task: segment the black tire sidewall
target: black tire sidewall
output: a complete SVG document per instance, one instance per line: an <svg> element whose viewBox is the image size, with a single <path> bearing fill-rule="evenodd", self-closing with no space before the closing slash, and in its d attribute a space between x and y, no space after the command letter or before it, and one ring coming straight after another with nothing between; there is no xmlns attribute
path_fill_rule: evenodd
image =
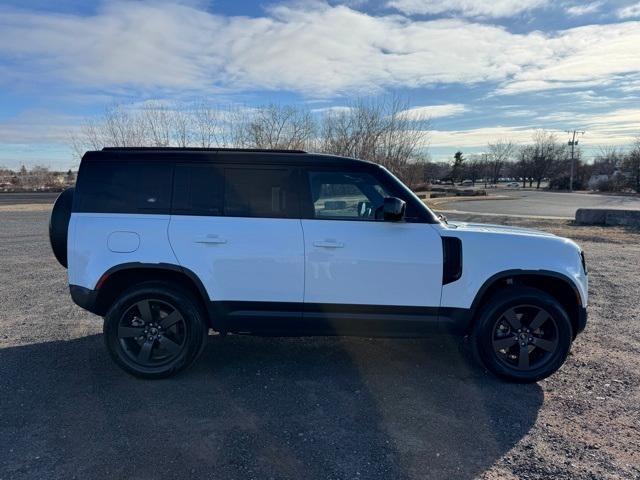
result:
<svg viewBox="0 0 640 480"><path fill-rule="evenodd" d="M495 296L483 307L475 326L473 333L473 343L478 356L486 368L498 377L511 381L526 383L539 381L549 376L559 369L567 358L571 346L573 335L570 319L561 304L549 294L533 288L523 287L513 287L503 293ZM497 318L508 309L520 305L533 305L544 309L554 318L558 332L558 347L548 362L538 368L526 371L511 369L498 360L492 344L493 330Z"/></svg>
<svg viewBox="0 0 640 480"><path fill-rule="evenodd" d="M104 318L103 330L105 343L112 358L122 369L135 376L143 378L164 378L172 375L182 370L192 364L202 351L208 332L204 313L196 300L187 292L177 287L160 283L148 283L130 288L121 295L111 307ZM165 301L180 311L185 321L186 329L186 346L178 356L167 364L155 367L145 367L136 363L124 352L117 336L118 326L122 315L135 303L146 298L152 298Z"/></svg>
<svg viewBox="0 0 640 480"><path fill-rule="evenodd" d="M67 250L68 234L68 229L72 212L73 200L75 192L75 188L71 187L60 193L55 202L50 215L49 224L49 234L50 244L55 257L62 266L67 268L68 264L68 254Z"/></svg>

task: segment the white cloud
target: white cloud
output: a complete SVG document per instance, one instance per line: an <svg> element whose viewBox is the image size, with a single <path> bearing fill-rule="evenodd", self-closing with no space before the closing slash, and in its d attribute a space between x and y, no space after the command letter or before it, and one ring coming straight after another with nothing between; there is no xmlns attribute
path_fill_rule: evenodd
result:
<svg viewBox="0 0 640 480"><path fill-rule="evenodd" d="M329 106L331 107L326 107L311 109L312 114L313 113L323 113L336 114L349 113L352 109L351 107L345 106Z"/></svg>
<svg viewBox="0 0 640 480"><path fill-rule="evenodd" d="M531 118L536 116L536 112L530 109L505 109L502 114L503 116L508 118L527 117Z"/></svg>
<svg viewBox="0 0 640 480"><path fill-rule="evenodd" d="M79 131L82 119L74 116L57 114L52 112L39 110L32 110L23 112L16 116L0 121L0 144L19 144L23 145L38 144L69 144L71 136Z"/></svg>
<svg viewBox="0 0 640 480"><path fill-rule="evenodd" d="M434 118L448 117L460 115L468 110L464 104L445 104L441 105L433 105L416 107L402 111L398 115L404 118L417 121Z"/></svg>
<svg viewBox="0 0 640 480"><path fill-rule="evenodd" d="M77 168L77 161L73 159L73 155L71 147L71 137L79 132L82 119L69 115L60 114L44 110L28 110L14 116L0 120L0 167L18 169L22 165L30 166L39 165L60 169Z"/></svg>
<svg viewBox="0 0 640 480"><path fill-rule="evenodd" d="M604 144L630 143L640 136L640 108L623 108L604 113L598 114L586 113L574 115L573 121L581 125L590 134L585 138L597 137L603 137L599 140Z"/></svg>
<svg viewBox="0 0 640 480"><path fill-rule="evenodd" d="M619 86L620 90L626 93L631 93L640 92L640 80L634 80L636 81L623 82L623 84Z"/></svg>
<svg viewBox="0 0 640 480"><path fill-rule="evenodd" d="M282 90L298 92L310 98L325 98L340 94L366 95L389 88L416 87L445 83L472 84L482 82L500 83L499 93L514 93L604 84L621 75L640 71L640 56L636 53L640 40L640 22L588 26L550 33L513 34L502 27L451 19L412 21L399 15L373 16L342 6L321 4L283 5L270 9L265 17L222 17L188 4L113 1L92 16L60 15L0 9L0 57L12 64L10 75L0 75L0 84L44 88L57 81L56 88L85 93L90 90L116 95L177 96L191 92L212 94L254 90ZM496 7L505 2L481 2ZM468 6L480 4L469 0Z"/></svg>
<svg viewBox="0 0 640 480"><path fill-rule="evenodd" d="M430 132L430 147L442 147L465 148L486 146L487 142L502 138L511 140L520 143L525 143L530 141L532 135L535 130L533 127L516 127L495 126L464 130L453 130L449 131L441 130L434 130Z"/></svg>
<svg viewBox="0 0 640 480"><path fill-rule="evenodd" d="M589 3L572 5L566 9L567 14L574 16L580 16L592 13L598 12L603 4L602 0Z"/></svg>
<svg viewBox="0 0 640 480"><path fill-rule="evenodd" d="M445 131L441 130L434 130L430 132L430 146L436 148L440 147L461 148L474 148L486 146L487 142L502 138L509 139L522 144L530 143L532 134L548 121L570 121L572 126L576 126L587 131L581 142L582 146L595 147L605 145L630 145L640 136L640 108L625 108L603 113L580 113L552 114L542 117L534 118L535 124L519 126L494 126L474 129ZM565 138L566 134L563 129L551 130L561 139Z"/></svg>
<svg viewBox="0 0 640 480"><path fill-rule="evenodd" d="M608 85L617 80L618 76L640 72L640 57L637 46L640 45L640 22L626 22L617 24L591 25L567 30L554 37L546 37L540 48L544 48L534 64L524 66L504 83L497 93L508 94L564 88L581 88Z"/></svg>
<svg viewBox="0 0 640 480"><path fill-rule="evenodd" d="M494 0L490 1L486 0L392 0L387 3L388 7L394 8L408 15L424 14L429 15L434 15L446 13L453 13L460 14L467 17L490 17L495 18L515 16L527 11L546 6L549 0Z"/></svg>
<svg viewBox="0 0 640 480"><path fill-rule="evenodd" d="M618 17L623 19L640 17L640 2L633 4L617 10L616 13Z"/></svg>

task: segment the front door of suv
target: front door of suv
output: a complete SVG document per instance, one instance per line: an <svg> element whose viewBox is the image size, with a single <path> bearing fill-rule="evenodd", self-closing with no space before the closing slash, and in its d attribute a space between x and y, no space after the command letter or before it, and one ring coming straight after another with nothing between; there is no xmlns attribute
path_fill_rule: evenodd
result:
<svg viewBox="0 0 640 480"><path fill-rule="evenodd" d="M437 312L440 302L443 258L441 238L432 225L410 218L397 222L382 221L381 208L385 197L394 196L383 172L375 169L366 170L310 169L304 174L306 218L302 219L305 247L305 324L318 320L320 326L342 333L362 333L362 329L380 329L384 332L421 330L426 324L437 325Z"/></svg>

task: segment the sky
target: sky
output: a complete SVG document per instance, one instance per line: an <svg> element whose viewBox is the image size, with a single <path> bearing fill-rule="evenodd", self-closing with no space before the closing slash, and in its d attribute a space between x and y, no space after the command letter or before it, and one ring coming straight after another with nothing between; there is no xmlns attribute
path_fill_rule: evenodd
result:
<svg viewBox="0 0 640 480"><path fill-rule="evenodd" d="M397 95L410 102L409 115L430 118L429 151L434 160L451 158L456 150L480 154L489 142L504 139L526 144L535 128L554 130L564 141L568 129L585 130L580 143L588 158L606 147L628 148L640 134L640 2L636 0L345 0L244 1L234 0L126 0L3 0L0 4L0 166L13 168L38 164L63 169L77 166L69 139L90 118L99 117L110 104L138 105L148 101L187 102L202 98L217 104L260 105L270 103L295 104L315 110L346 106L355 98Z"/></svg>

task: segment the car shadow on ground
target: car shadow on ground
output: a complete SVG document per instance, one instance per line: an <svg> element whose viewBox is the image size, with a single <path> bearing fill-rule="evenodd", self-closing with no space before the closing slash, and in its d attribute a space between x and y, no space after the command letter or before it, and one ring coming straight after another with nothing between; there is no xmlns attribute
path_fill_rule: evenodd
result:
<svg viewBox="0 0 640 480"><path fill-rule="evenodd" d="M472 478L482 473L526 435L535 422L544 397L539 386L506 384L469 365L461 353L457 340L446 337L405 340L341 338L306 338L210 337L202 359L192 369L176 377L160 381L145 381L130 377L113 365L98 334L74 340L45 343L0 349L0 445L0 478L305 478Z"/></svg>

